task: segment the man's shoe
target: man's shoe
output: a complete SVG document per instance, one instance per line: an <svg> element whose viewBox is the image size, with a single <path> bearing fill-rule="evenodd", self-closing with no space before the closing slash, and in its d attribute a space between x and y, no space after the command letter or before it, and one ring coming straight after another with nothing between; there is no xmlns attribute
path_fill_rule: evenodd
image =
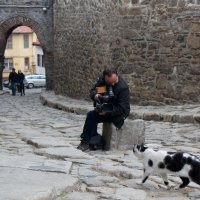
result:
<svg viewBox="0 0 200 200"><path fill-rule="evenodd" d="M77 148L77 149L81 150L81 145L83 144L80 143Z"/></svg>
<svg viewBox="0 0 200 200"><path fill-rule="evenodd" d="M87 144L87 142L82 139L80 143L77 148L77 149L82 150L82 145Z"/></svg>
<svg viewBox="0 0 200 200"><path fill-rule="evenodd" d="M84 153L85 152L90 150L89 144L87 142L86 144L82 144L81 147L80 151L81 149Z"/></svg>
<svg viewBox="0 0 200 200"><path fill-rule="evenodd" d="M77 149L78 149L82 151L86 151L90 149L89 144L89 143L83 140L82 140L80 144L78 145Z"/></svg>

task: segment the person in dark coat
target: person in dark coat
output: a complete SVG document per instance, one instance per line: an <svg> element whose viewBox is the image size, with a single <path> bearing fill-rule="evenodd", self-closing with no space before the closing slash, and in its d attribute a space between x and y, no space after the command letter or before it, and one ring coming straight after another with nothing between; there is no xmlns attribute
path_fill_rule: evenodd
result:
<svg viewBox="0 0 200 200"><path fill-rule="evenodd" d="M83 131L80 137L81 137L81 141L78 147L77 148L83 151L85 151L89 149L89 142L91 138L92 137L97 135L97 127L98 123L112 122L119 130L121 128L124 122L124 121L128 116L130 112L129 91L128 85L126 83L121 76L119 76L115 68L108 68L104 70L102 78L101 76L98 81L91 90L90 92L90 96L94 103L95 104L100 101L101 95L97 93L96 88L101 86L105 86L105 87L109 93L110 87L112 88L113 97L110 101L112 105L112 111L107 112L103 111L99 113L95 109L92 111L88 112L83 129Z"/></svg>
<svg viewBox="0 0 200 200"><path fill-rule="evenodd" d="M25 76L20 69L19 71L18 69L18 78L19 90L21 94L22 95L20 96L25 95L24 82Z"/></svg>
<svg viewBox="0 0 200 200"><path fill-rule="evenodd" d="M12 68L12 71L9 75L9 85L11 83L12 96L16 96L16 86L18 78L18 76L16 72L15 73L15 68Z"/></svg>

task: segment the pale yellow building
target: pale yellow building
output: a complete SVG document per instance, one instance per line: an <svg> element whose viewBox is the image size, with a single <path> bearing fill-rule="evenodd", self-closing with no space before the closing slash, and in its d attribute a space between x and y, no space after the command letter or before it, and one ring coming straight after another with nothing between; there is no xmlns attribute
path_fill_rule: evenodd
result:
<svg viewBox="0 0 200 200"><path fill-rule="evenodd" d="M3 78L6 79L8 78L10 72L13 67L16 69L16 73L19 70L26 74L36 74L38 70L37 70L38 67L42 69L42 70L38 69L43 72L39 74L44 74L43 57L43 52L39 42L36 35L32 30L31 28L24 26L20 26L14 30L10 36L7 41L7 44L5 52L5 59L4 63L5 67L3 74Z"/></svg>

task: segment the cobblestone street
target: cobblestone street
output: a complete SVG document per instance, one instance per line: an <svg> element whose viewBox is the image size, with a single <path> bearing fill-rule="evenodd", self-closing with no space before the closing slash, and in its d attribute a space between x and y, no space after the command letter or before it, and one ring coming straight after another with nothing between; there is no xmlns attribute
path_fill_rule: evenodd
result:
<svg viewBox="0 0 200 200"><path fill-rule="evenodd" d="M26 96L12 96L8 93L0 95L0 196L0 200L79 200L83 199L88 200L98 199L121 200L169 200L189 200L200 199L199 186L191 182L187 188L178 190L172 189L169 192L164 185L162 179L157 176L151 176L142 187L136 183L141 180L143 171L141 162L133 155L132 151L96 151L84 153L76 149L85 118L85 115L79 115L41 105L40 96L41 89L33 89L31 90L26 90ZM145 121L146 131L146 143L154 148L170 150L183 150L194 154L200 157L200 134L199 130L200 126L198 123L175 123L167 122ZM170 185L176 185L180 183L179 177L169 176ZM88 105L88 109L92 105Z"/></svg>

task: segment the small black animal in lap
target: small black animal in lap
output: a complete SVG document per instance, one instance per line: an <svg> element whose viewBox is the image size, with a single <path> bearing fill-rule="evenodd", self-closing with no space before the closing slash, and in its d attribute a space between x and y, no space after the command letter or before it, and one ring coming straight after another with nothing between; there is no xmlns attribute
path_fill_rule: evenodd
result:
<svg viewBox="0 0 200 200"><path fill-rule="evenodd" d="M179 187L179 188L183 188L185 187L192 181L200 185L200 158L194 155L188 153L180 152L169 152L161 150L157 151L155 151L152 149L147 147L142 144L143 145L138 145L134 146L133 151L138 158L143 159L144 175L143 174L142 184L146 181L151 174L156 174L161 176L166 186L169 188L169 184L167 174L172 174L180 177L182 181L182 183Z"/></svg>

